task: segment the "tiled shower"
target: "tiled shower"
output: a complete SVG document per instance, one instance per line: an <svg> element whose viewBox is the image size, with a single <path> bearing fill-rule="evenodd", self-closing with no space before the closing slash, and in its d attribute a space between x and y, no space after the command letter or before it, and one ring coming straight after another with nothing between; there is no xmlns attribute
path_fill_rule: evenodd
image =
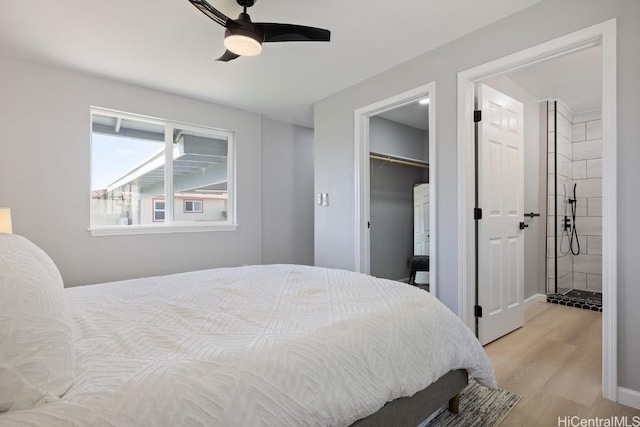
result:
<svg viewBox="0 0 640 427"><path fill-rule="evenodd" d="M602 124L600 111L574 113L560 100L547 101L548 120L547 131L548 162L547 252L547 286L548 300L552 302L601 311L602 273Z"/></svg>

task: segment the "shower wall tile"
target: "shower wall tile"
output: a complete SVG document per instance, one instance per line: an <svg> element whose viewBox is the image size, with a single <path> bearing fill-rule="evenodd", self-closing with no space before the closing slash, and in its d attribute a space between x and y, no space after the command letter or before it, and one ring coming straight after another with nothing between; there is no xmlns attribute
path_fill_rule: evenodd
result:
<svg viewBox="0 0 640 427"><path fill-rule="evenodd" d="M594 159L586 160L586 177L591 178L602 177L602 158L597 158L599 159ZM574 178L577 178L574 174Z"/></svg>
<svg viewBox="0 0 640 427"><path fill-rule="evenodd" d="M548 199L547 209L549 216L547 220L547 285L552 292L555 288L556 280L559 288L571 288L601 291L602 251L602 125L600 111L573 114L562 102L558 100L556 115L553 102L548 103L549 119L547 141L548 161L547 165ZM576 226L582 254L575 256L570 253L567 232L562 230L564 214L571 216L571 207L568 203L568 198L573 197L573 185L577 183ZM556 202L558 217L554 216ZM558 124L552 123L557 116ZM555 278L557 263L557 279Z"/></svg>
<svg viewBox="0 0 640 427"><path fill-rule="evenodd" d="M562 199L568 199L570 195L572 198L573 180L569 177L563 175L557 174L557 195Z"/></svg>
<svg viewBox="0 0 640 427"><path fill-rule="evenodd" d="M547 222L551 217L551 216L555 214L555 196L551 195L550 194L547 198Z"/></svg>
<svg viewBox="0 0 640 427"><path fill-rule="evenodd" d="M558 169L557 174L567 178L575 178L573 175L573 162L568 158L558 153Z"/></svg>
<svg viewBox="0 0 640 427"><path fill-rule="evenodd" d="M557 108L559 120L557 120L561 123L562 123L562 119L566 120L567 123L570 124L573 122L573 112L569 109L570 108L561 101L559 99L557 103Z"/></svg>
<svg viewBox="0 0 640 427"><path fill-rule="evenodd" d="M548 116L548 132L554 132L556 127L555 126L555 114L553 111L549 111Z"/></svg>
<svg viewBox="0 0 640 427"><path fill-rule="evenodd" d="M547 273L547 278L551 279L555 279L555 270L553 262L554 262L554 258L548 258L547 263L548 268Z"/></svg>
<svg viewBox="0 0 640 427"><path fill-rule="evenodd" d="M576 225L578 232L579 236L602 236L602 217L576 217Z"/></svg>
<svg viewBox="0 0 640 427"><path fill-rule="evenodd" d="M574 114L573 118L573 122L576 123L586 122L589 121L598 120L602 118L601 110L597 110L593 111Z"/></svg>
<svg viewBox="0 0 640 427"><path fill-rule="evenodd" d="M562 276L557 279L559 288L564 288L571 289L573 285L573 274L570 272Z"/></svg>
<svg viewBox="0 0 640 427"><path fill-rule="evenodd" d="M586 122L586 140L602 139L602 120L595 120Z"/></svg>
<svg viewBox="0 0 640 427"><path fill-rule="evenodd" d="M563 117L562 119L564 123L562 123L558 124L558 137L560 143L560 137L568 143L572 143L573 141L572 128L572 124L565 119Z"/></svg>
<svg viewBox="0 0 640 427"><path fill-rule="evenodd" d="M556 148L558 153L562 155L568 159L574 159L573 154L573 148L574 144L565 136L559 133L558 132L557 142L557 146ZM583 143L576 143L579 144L585 144Z"/></svg>
<svg viewBox="0 0 640 427"><path fill-rule="evenodd" d="M552 178L548 180L547 187L548 185L548 195L556 195L556 184L557 186L557 195L561 198L568 198L569 196L573 197L573 180L569 177L559 174L558 173L556 183Z"/></svg>
<svg viewBox="0 0 640 427"><path fill-rule="evenodd" d="M587 199L587 215L591 217L602 217L602 197L591 197Z"/></svg>
<svg viewBox="0 0 640 427"><path fill-rule="evenodd" d="M583 290L587 289L587 274L585 273L574 272L573 275L573 288Z"/></svg>
<svg viewBox="0 0 640 427"><path fill-rule="evenodd" d="M548 152L551 153L555 153L555 132L549 132L547 138L547 144Z"/></svg>
<svg viewBox="0 0 640 427"><path fill-rule="evenodd" d="M602 256L598 255L593 255L581 254L574 257L573 262L573 271L580 273L589 273L601 275L602 273Z"/></svg>
<svg viewBox="0 0 640 427"><path fill-rule="evenodd" d="M563 219L564 215L563 211L561 211L558 217L557 226L557 231L555 235L553 231L555 225L555 221L551 216L548 220L547 227L547 232L548 236L552 237L552 238L556 236L560 237L563 233L562 228Z"/></svg>
<svg viewBox="0 0 640 427"><path fill-rule="evenodd" d="M549 258L555 257L555 241L554 237L547 237L547 242L546 251L547 257L551 257Z"/></svg>
<svg viewBox="0 0 640 427"><path fill-rule="evenodd" d="M573 142L577 142L586 140L586 124L584 123L575 123L574 125L573 123L572 134L573 135L572 140Z"/></svg>
<svg viewBox="0 0 640 427"><path fill-rule="evenodd" d="M589 179L574 180L573 183L577 185L576 189L576 193L578 197L602 197L602 178L587 178ZM571 186L570 191L567 195L573 196L573 186Z"/></svg>
<svg viewBox="0 0 640 427"><path fill-rule="evenodd" d="M556 189L555 188L555 183L553 177L555 176L551 175L550 178L547 183L547 194L550 196L555 196Z"/></svg>
<svg viewBox="0 0 640 427"><path fill-rule="evenodd" d="M558 258L558 277L562 276L573 271L573 257L569 255L562 254L562 250L568 250L568 245L566 241L560 245L560 252Z"/></svg>
<svg viewBox="0 0 640 427"><path fill-rule="evenodd" d="M582 179L587 178L587 173L588 175L587 168L587 160L582 160L580 161L573 161L572 164L572 177L575 179Z"/></svg>
<svg viewBox="0 0 640 427"><path fill-rule="evenodd" d="M602 275L598 274L587 274L587 289L596 292L602 292Z"/></svg>
<svg viewBox="0 0 640 427"><path fill-rule="evenodd" d="M587 254L590 255L602 255L602 237L600 236L586 236L587 244Z"/></svg>
<svg viewBox="0 0 640 427"><path fill-rule="evenodd" d="M602 157L602 139L595 139L593 140L573 143L573 148L572 152L573 156L573 160L597 159Z"/></svg>
<svg viewBox="0 0 640 427"><path fill-rule="evenodd" d="M558 114L558 121L557 126L558 136L562 136L564 138L569 142L572 142L573 137L573 133L572 129L573 127L572 123L563 116Z"/></svg>
<svg viewBox="0 0 640 427"><path fill-rule="evenodd" d="M549 195L548 198L547 206L548 212L547 210L548 215L555 215L555 196L553 195Z"/></svg>
<svg viewBox="0 0 640 427"><path fill-rule="evenodd" d="M576 216L588 216L588 211L587 207L588 199L586 198L581 197L577 197L577 201Z"/></svg>

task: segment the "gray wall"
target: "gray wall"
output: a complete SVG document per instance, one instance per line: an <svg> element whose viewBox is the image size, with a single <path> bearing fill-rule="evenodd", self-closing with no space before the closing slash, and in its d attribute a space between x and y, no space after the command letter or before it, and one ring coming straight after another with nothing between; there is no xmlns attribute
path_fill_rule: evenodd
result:
<svg viewBox="0 0 640 427"><path fill-rule="evenodd" d="M43 248L56 262L67 286L217 267L261 263L263 251L280 260L294 262L289 256L293 249L276 244L270 236L262 243L262 229L279 227L297 215L297 202L284 205L281 217L262 222L262 179L269 186L273 177L262 172L263 145L271 146L271 136L278 138L274 145L293 145L299 128L283 124L277 133L269 125L263 134L260 115L156 91L18 60L2 58L0 67L0 205L11 207L15 233L23 235ZM87 230L89 223L89 152L90 122L89 109L92 105L190 123L232 130L236 137L238 230L231 232L211 232L99 237L92 237ZM294 175L302 174L301 182L311 182L313 174L312 154L300 156L298 165L283 163L278 166ZM312 262L313 238L305 238L292 244ZM305 218L307 228L312 229L313 219L311 212ZM307 151L309 143L307 132L302 139ZM282 202L289 195L280 195ZM299 220L296 227L304 227Z"/></svg>
<svg viewBox="0 0 640 427"><path fill-rule="evenodd" d="M262 238L262 247L263 263L290 263L312 265L314 261L313 242L314 195L313 172L313 129L284 123L262 118L262 215L263 219Z"/></svg>
<svg viewBox="0 0 640 427"><path fill-rule="evenodd" d="M413 254L413 184L427 180L424 169L375 160L371 160L370 193L370 258L371 272L373 276L397 280L409 278L410 270L407 266L407 258ZM372 117L370 121L370 151L417 159L423 159L426 144L424 131L379 117Z"/></svg>
<svg viewBox="0 0 640 427"><path fill-rule="evenodd" d="M371 117L370 122L370 151L385 154L393 155L426 161L428 158L428 132L380 117ZM425 117L425 123L429 118Z"/></svg>
<svg viewBox="0 0 640 427"><path fill-rule="evenodd" d="M436 81L437 129L437 173L435 185L438 189L436 204L438 221L435 231L438 235L437 262L439 296L452 310L457 311L458 300L457 243L458 239L457 220L457 73L462 71L612 18L618 18L617 56L618 106L618 227L622 232L618 236L618 373L620 386L640 391L640 342L635 325L640 324L640 311L636 308L640 297L640 287L636 286L640 271L640 265L637 261L640 228L635 225L637 213L640 209L640 193L636 188L640 173L637 163L640 158L640 146L637 142L637 118L640 114L640 80L636 77L640 64L637 43L640 38L640 0L546 0L509 17L318 102L315 108L315 178L316 192L330 192L332 204L324 209L316 209L315 256L316 265L355 269L355 229L354 110L432 81Z"/></svg>
<svg viewBox="0 0 640 427"><path fill-rule="evenodd" d="M542 215L533 219L526 217L525 221L529 226L524 232L524 286L525 298L545 293L546 221L546 204L545 200L546 184L546 176L542 169L546 172L546 165L540 162L546 162L546 145L541 147L540 132L540 103L534 96L506 76L498 76L484 81L487 85L523 103L524 111L524 205L525 213L534 212Z"/></svg>

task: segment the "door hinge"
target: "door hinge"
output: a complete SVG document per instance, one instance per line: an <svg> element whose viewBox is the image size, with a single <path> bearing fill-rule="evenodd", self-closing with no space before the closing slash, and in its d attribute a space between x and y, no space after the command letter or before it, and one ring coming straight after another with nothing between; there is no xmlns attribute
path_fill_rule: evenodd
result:
<svg viewBox="0 0 640 427"><path fill-rule="evenodd" d="M482 118L482 114L481 110L475 110L474 113L474 121L475 123L480 122Z"/></svg>
<svg viewBox="0 0 640 427"><path fill-rule="evenodd" d="M484 317L483 316L482 311L482 307L478 305L475 305L474 308L474 316L478 318Z"/></svg>
<svg viewBox="0 0 640 427"><path fill-rule="evenodd" d="M474 208L474 214L473 212L474 218L474 220L481 220L482 218L482 209L480 208Z"/></svg>
<svg viewBox="0 0 640 427"><path fill-rule="evenodd" d="M371 224L370 221L367 221L367 228L370 229L371 228Z"/></svg>

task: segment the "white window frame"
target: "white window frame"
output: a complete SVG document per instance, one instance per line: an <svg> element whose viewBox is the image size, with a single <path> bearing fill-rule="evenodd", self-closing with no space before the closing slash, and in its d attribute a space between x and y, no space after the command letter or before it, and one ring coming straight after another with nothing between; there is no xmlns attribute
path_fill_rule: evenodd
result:
<svg viewBox="0 0 640 427"><path fill-rule="evenodd" d="M132 235L145 234L196 232L219 231L234 231L238 228L236 210L236 166L235 135L232 131L157 118L98 107L90 106L90 142L93 134L92 128L93 114L100 115L114 116L124 119L134 120L162 126L165 128L165 186L164 190L165 216L164 222L156 221L147 225L89 226L88 231L94 236ZM175 128L186 131L201 133L227 140L227 216L225 221L174 221L173 160L173 132Z"/></svg>
<svg viewBox="0 0 640 427"><path fill-rule="evenodd" d="M165 219L166 217L166 204L164 199L157 198L153 198L152 201L153 206L152 207L152 222L164 222L165 220L164 218L161 220L156 219L156 212L163 212L164 214ZM163 202L164 206L162 209L158 209L155 204L159 202Z"/></svg>
<svg viewBox="0 0 640 427"><path fill-rule="evenodd" d="M183 212L186 213L203 213L203 210L204 204L202 199L184 199L183 202ZM193 204L192 205L192 209L191 210L187 209L187 204L189 203ZM199 204L199 209L195 208L196 204Z"/></svg>

